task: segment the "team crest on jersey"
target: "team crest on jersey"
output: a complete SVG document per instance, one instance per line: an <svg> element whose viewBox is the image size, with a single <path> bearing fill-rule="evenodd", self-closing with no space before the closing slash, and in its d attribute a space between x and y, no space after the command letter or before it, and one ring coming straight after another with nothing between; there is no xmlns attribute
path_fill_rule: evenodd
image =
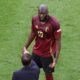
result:
<svg viewBox="0 0 80 80"><path fill-rule="evenodd" d="M38 29L38 25L36 25L35 28Z"/></svg>
<svg viewBox="0 0 80 80"><path fill-rule="evenodd" d="M45 29L45 32L47 32L49 28L47 26Z"/></svg>

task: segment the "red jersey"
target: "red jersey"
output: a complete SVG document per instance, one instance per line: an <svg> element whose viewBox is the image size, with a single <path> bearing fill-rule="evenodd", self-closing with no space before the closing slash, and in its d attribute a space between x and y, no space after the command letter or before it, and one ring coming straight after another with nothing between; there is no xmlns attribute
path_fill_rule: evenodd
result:
<svg viewBox="0 0 80 80"><path fill-rule="evenodd" d="M55 46L55 38L59 36L61 31L60 29L60 25L58 21L57 21L55 17L49 16L47 18L46 22L41 22L38 16L34 16L32 19L32 32L33 30L36 36L35 40L35 44L33 48L33 53L39 55L40 56L47 57L51 56L51 50L53 50L55 54L55 50L56 50L54 44Z"/></svg>

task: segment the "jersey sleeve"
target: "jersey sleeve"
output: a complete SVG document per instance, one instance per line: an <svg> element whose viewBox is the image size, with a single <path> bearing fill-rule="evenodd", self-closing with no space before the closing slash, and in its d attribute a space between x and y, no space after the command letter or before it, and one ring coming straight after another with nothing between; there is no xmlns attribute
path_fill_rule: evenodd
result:
<svg viewBox="0 0 80 80"><path fill-rule="evenodd" d="M32 28L31 26L32 32L35 32L35 23L34 25L35 20L33 16L32 21Z"/></svg>
<svg viewBox="0 0 80 80"><path fill-rule="evenodd" d="M59 20L58 22L55 18L54 29L54 35L55 39L57 39L61 37L61 30Z"/></svg>

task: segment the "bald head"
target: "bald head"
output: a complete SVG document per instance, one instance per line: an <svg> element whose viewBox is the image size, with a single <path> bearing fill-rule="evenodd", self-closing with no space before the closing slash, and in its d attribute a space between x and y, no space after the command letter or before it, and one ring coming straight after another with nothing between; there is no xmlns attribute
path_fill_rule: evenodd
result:
<svg viewBox="0 0 80 80"><path fill-rule="evenodd" d="M46 5L42 4L41 4L38 9L38 14L41 21L45 21L48 14L48 9Z"/></svg>
<svg viewBox="0 0 80 80"><path fill-rule="evenodd" d="M46 5L42 4L41 4L38 9L39 13L45 13L43 14L47 13L46 14L48 13L48 9Z"/></svg>

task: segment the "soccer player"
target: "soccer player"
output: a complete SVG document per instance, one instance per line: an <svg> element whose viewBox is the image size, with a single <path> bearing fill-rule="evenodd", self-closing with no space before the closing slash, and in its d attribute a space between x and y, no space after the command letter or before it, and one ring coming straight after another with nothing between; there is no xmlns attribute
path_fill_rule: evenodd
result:
<svg viewBox="0 0 80 80"><path fill-rule="evenodd" d="M36 63L33 61L30 54L23 54L21 58L21 61L24 67L18 70L13 73L12 80L39 80L39 76L40 70Z"/></svg>
<svg viewBox="0 0 80 80"><path fill-rule="evenodd" d="M37 64L41 69L42 67L45 73L46 80L54 80L54 75L53 77L52 72L54 72L54 69L59 57L61 46L61 32L60 25L56 18L54 16L50 16L48 13L48 9L46 5L42 4L41 4L38 9L38 15L32 17L32 29L29 37L23 50L23 54L29 53L28 52L28 48L33 40L35 40L35 45L33 46L32 57Z"/></svg>

